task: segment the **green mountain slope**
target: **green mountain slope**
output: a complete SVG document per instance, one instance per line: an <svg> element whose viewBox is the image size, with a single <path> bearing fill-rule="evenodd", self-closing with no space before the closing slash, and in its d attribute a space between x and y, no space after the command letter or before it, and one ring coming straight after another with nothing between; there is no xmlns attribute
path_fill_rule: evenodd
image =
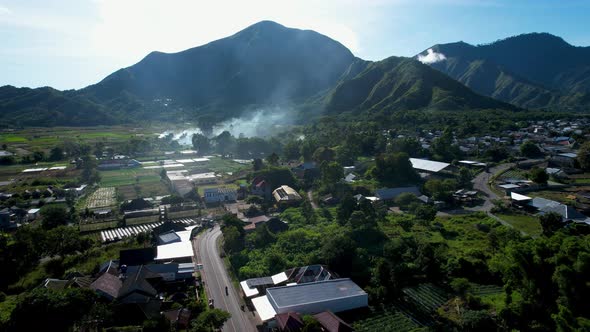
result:
<svg viewBox="0 0 590 332"><path fill-rule="evenodd" d="M398 57L391 57L382 61L365 63L365 68L352 78L342 80L331 92L326 99L326 107L328 112L333 113L349 111L364 111L368 110L393 111L419 109L448 110L483 109L516 109L512 106L477 94L465 86L445 75L413 59Z"/></svg>
<svg viewBox="0 0 590 332"><path fill-rule="evenodd" d="M38 126L55 126L59 125L72 126L78 126L103 124L107 125L118 122L105 106L94 103L84 98L78 97L71 91L60 91L47 87L35 89L25 88L18 88L11 86L2 86L0 90L0 126L5 127Z"/></svg>
<svg viewBox="0 0 590 332"><path fill-rule="evenodd" d="M462 42L436 45L429 49L443 55L446 59L430 63L429 65L445 73L479 93L526 108L544 108L587 109L590 105L590 47L574 47L558 37L543 32L512 37L489 44L474 46ZM429 54L427 50L416 56L416 58Z"/></svg>
<svg viewBox="0 0 590 332"><path fill-rule="evenodd" d="M153 52L135 65L115 72L97 84L83 89L82 94L96 101L111 100L118 97L121 92L125 91L143 100L150 101L157 98L167 98L182 106L197 109L201 112L211 111L218 115L235 115L248 105L286 104L307 99L321 91L331 88L343 73L355 59L352 53L341 44L314 31L287 28L274 22L264 21L247 28L230 37L224 38L199 47L172 54Z"/></svg>

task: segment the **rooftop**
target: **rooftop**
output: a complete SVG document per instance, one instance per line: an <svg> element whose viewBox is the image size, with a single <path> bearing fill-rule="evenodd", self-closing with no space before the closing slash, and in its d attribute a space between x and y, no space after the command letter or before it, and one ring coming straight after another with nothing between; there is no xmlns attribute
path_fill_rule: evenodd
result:
<svg viewBox="0 0 590 332"><path fill-rule="evenodd" d="M410 162L412 163L412 167L415 169L431 172L438 172L450 166L450 164L448 163L434 161L423 159L414 158L410 158Z"/></svg>
<svg viewBox="0 0 590 332"><path fill-rule="evenodd" d="M361 296L367 296L367 293L364 291L349 278L338 279L300 284L292 286L275 287L267 289L267 296L274 309L279 311L283 308L299 305L319 302L330 301L338 299Z"/></svg>

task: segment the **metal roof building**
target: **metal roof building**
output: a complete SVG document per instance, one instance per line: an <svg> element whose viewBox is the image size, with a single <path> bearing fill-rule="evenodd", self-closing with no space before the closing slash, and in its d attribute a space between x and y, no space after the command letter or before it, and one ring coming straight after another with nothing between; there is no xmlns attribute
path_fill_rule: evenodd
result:
<svg viewBox="0 0 590 332"><path fill-rule="evenodd" d="M448 163L434 161L423 159L414 158L410 158L410 162L412 163L412 167L417 170L431 172L435 173L441 171L446 168L450 166L450 164Z"/></svg>
<svg viewBox="0 0 590 332"><path fill-rule="evenodd" d="M343 278L295 285L291 286L276 287L267 289L267 298L276 313L296 312L304 314L312 314L328 310L335 312L344 311L367 306L368 304L368 294L351 280L347 278Z"/></svg>

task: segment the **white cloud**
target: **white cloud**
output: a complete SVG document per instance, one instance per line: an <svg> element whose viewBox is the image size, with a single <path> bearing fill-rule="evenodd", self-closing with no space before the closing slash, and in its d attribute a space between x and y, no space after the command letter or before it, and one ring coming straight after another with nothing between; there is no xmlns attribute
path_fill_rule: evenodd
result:
<svg viewBox="0 0 590 332"><path fill-rule="evenodd" d="M446 60L446 56L444 54L436 52L432 49L428 49L427 51L427 55L418 55L418 61L422 62L424 64L431 64L439 62Z"/></svg>

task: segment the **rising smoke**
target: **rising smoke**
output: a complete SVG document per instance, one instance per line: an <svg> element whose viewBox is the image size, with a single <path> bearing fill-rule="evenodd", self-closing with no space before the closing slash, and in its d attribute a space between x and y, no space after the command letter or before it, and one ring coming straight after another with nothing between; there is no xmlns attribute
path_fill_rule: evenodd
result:
<svg viewBox="0 0 590 332"><path fill-rule="evenodd" d="M184 145L192 145L192 135L197 133L206 135L210 138L217 136L224 131L228 131L233 137L270 137L284 131L286 126L293 124L292 114L292 110L284 107L275 107L273 108L258 109L246 112L238 118L233 118L214 125L212 130L205 132L197 127L189 128L181 130L168 130L160 134L161 138L173 133L173 139Z"/></svg>
<svg viewBox="0 0 590 332"><path fill-rule="evenodd" d="M418 61L422 62L424 64L431 64L439 62L446 60L446 56L444 54L436 52L432 49L428 49L427 51L427 55L418 55Z"/></svg>

